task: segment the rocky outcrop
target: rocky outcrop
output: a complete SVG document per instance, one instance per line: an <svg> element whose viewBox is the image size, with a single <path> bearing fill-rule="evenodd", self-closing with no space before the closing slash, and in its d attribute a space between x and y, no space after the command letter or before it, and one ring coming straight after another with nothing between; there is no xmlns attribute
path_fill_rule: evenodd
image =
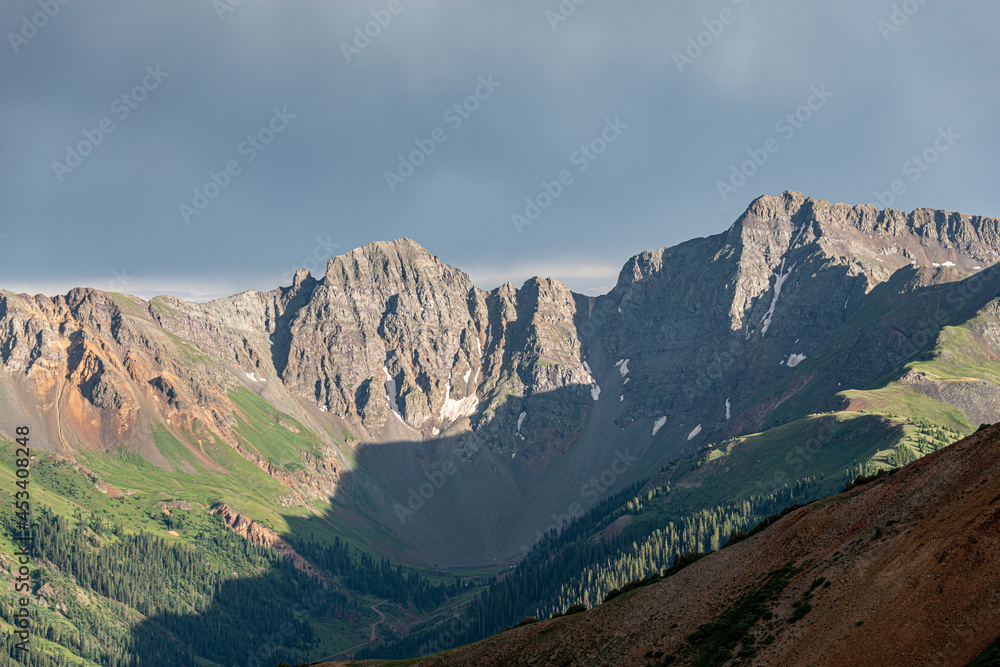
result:
<svg viewBox="0 0 1000 667"><path fill-rule="evenodd" d="M209 514L220 517L230 529L253 544L258 546L275 547L285 542L278 533L248 518L224 503L213 507L209 510Z"/></svg>
<svg viewBox="0 0 1000 667"><path fill-rule="evenodd" d="M256 522L225 504L214 505L209 511L209 514L220 517L227 527L254 545L271 548L290 560L295 567L306 574L325 580L325 576L303 557L285 540L275 531Z"/></svg>

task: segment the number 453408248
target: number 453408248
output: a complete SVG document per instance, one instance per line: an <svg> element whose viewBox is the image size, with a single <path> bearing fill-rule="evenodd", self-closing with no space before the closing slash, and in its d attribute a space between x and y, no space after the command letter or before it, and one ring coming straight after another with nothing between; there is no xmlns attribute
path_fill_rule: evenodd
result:
<svg viewBox="0 0 1000 667"><path fill-rule="evenodd" d="M30 463L29 428L25 426L16 428L16 440L18 447L15 453L16 459L15 461L17 481L16 482L17 486L26 491L28 487L29 467Z"/></svg>

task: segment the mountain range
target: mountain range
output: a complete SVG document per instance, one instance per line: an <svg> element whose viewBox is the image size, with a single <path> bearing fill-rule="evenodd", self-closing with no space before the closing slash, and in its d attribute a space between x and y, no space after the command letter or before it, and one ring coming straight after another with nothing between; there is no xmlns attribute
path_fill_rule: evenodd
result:
<svg viewBox="0 0 1000 667"><path fill-rule="evenodd" d="M52 551L38 561L49 589L36 584L35 597L50 612L53 629L68 621L96 643L111 622L118 644L157 656L167 647L211 664L242 664L211 640L181 649L194 612L227 619L233 637L265 621L264 612L240 618L238 599L291 596L311 579L338 601L320 617L291 614L318 634L300 646L283 637L289 655L331 655L366 645L387 613L375 653L383 657L432 652L442 623L462 619L462 641L481 639L527 616L548 617L579 602L589 608L633 580L669 568L684 553L714 551L782 508L836 494L851 479L912 463L1000 419L1000 220L923 208L909 213L826 202L787 192L759 198L724 232L630 258L610 293L590 298L546 277L485 290L410 239L375 242L330 259L323 277L298 270L291 285L197 304L165 295L150 299L80 287L57 297L0 292L0 440L15 442L19 426L31 432L34 498L51 513ZM189 597L163 604L81 583L84 574L59 563L69 547L113 551L132 531L164 540L162 549L193 548L206 565ZM785 564L755 557L735 578L745 587ZM810 569L799 562L776 578L796 583ZM261 551L243 555L225 532ZM85 610L74 601L96 594L103 601ZM0 470L14 482L13 457ZM750 547L736 544L719 554L743 553ZM0 551L11 559L14 545L7 539Z"/></svg>
<svg viewBox="0 0 1000 667"><path fill-rule="evenodd" d="M997 416L997 262L1000 238L997 219L928 210L901 212L817 201L792 192L758 198L727 232L632 257L609 294L595 298L575 294L555 279L535 279L486 291L409 239L377 242L331 259L321 280L301 270L290 287L245 293L205 304L79 289L57 298L0 293L0 388L3 436L11 438L14 423L30 425L44 447L63 455L127 451L168 472L226 468L204 446L222 442L284 487L279 503L291 507L335 498L345 521L388 533L378 546L412 561L452 566L512 562L548 528L592 506L599 498L707 445L724 443L731 475L738 468L745 492L782 485L811 470L794 454L781 469L754 467L743 451L766 449L780 429L808 430L824 420L832 431L870 430L864 448L837 447L823 473L843 474L852 466L921 454L928 444L908 433L916 418L962 433ZM273 427L299 442L287 448L263 446L246 434L255 409L275 416ZM690 485L709 471L691 471Z"/></svg>

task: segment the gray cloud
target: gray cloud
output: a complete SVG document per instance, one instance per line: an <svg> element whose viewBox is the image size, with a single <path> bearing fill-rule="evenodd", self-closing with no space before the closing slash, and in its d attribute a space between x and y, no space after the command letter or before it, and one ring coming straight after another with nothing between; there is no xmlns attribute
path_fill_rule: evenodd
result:
<svg viewBox="0 0 1000 667"><path fill-rule="evenodd" d="M316 251L318 236L339 244L337 253L374 240L410 236L489 287L506 279L521 281L527 270L563 278L573 288L593 294L613 284L615 268L636 252L722 231L758 194L794 189L829 200L866 203L900 176L903 163L930 144L939 127L952 127L962 138L894 203L901 209L929 206L996 215L1000 210L995 182L998 133L996 122L999 7L927 2L885 39L878 25L904 2L855 0L812 7L785 0L614 3L589 0L552 30L545 10L557 11L560 2L399 2L402 9L348 64L341 47L390 2L245 1L220 20L210 0L69 2L15 52L9 41L40 8L37 0L9 0L0 10L5 42L0 49L0 243L0 287L52 293L79 283L105 288L125 266L132 280L123 291L180 293L200 298L248 288L268 289ZM598 135L606 118L619 116L629 127L520 235L510 218L571 164L572 154ZM781 148L724 202L715 185L772 136ZM383 175L439 127L448 138L392 193ZM61 183L51 166L107 117L116 127ZM780 137L774 123L807 101L811 87L824 85L835 94L790 139ZM241 170L188 225L178 210L233 159ZM502 85L455 129L442 114L474 93L480 76L491 75ZM250 163L239 145L266 127L275 107L296 116ZM170 74L121 120L111 105L142 82L148 65ZM733 19L681 73L673 58L728 9Z"/></svg>

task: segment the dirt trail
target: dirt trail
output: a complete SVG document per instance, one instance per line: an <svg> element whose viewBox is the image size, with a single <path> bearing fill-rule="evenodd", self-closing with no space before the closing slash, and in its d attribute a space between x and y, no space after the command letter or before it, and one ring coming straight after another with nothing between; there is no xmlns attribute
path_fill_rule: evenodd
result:
<svg viewBox="0 0 1000 667"><path fill-rule="evenodd" d="M375 642L376 636L376 627L386 620L386 616L376 608L388 600L383 600L369 607L379 615L379 620L371 624L371 635L369 640L320 659L319 662L332 660L338 656L346 654L361 648L367 645Z"/></svg>
<svg viewBox="0 0 1000 667"><path fill-rule="evenodd" d="M376 608L387 601L384 600L371 606L371 609L377 613L381 617L378 621L372 624L371 625L371 632L370 643L374 643L376 638L376 627L386 619L385 614Z"/></svg>
<svg viewBox="0 0 1000 667"><path fill-rule="evenodd" d="M62 402L63 395L64 383L59 382L58 394L54 403L54 411L56 424L57 434L61 448L63 454L68 454L69 450L68 445L63 433L62 425L62 421L60 413L60 406Z"/></svg>

